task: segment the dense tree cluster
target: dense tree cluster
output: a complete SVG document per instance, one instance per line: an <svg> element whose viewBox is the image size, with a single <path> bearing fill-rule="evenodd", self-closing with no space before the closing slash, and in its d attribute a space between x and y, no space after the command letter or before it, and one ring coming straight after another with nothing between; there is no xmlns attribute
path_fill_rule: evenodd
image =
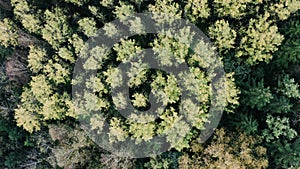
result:
<svg viewBox="0 0 300 169"><path fill-rule="evenodd" d="M118 1L114 0L58 0L42 1L20 0L0 0L0 164L0 168L164 168L300 168L300 86L300 0L190 0L184 1L162 0L153 1L137 0ZM156 156L140 159L133 159L122 154L110 153L100 147L81 129L79 119L88 118L88 125L93 132L101 133L106 126L108 133L108 146L132 140L136 146L152 141L156 136L163 136L170 145L168 151ZM213 96L213 79L216 75L208 70L214 60L210 59L216 52L221 60L215 61L224 65L224 92L218 93L220 98L218 104L226 106L219 127L211 138L202 144L200 136L205 123L209 121L209 113ZM201 41L191 45L194 35L188 26L174 32L165 30L160 34L144 34L145 27L139 17L129 21L128 16L142 12L152 12L157 25L170 24L181 18L188 20L202 30L214 44L214 48L209 48L207 42ZM179 77L185 80L181 83L173 74L160 70L151 69L142 60L145 48L152 48L160 66L173 66L177 63L187 63L190 68L190 74L180 73ZM109 50L106 46L85 46L86 41L97 36L101 27L105 36L112 39L120 36L122 29L110 22L118 18L122 24L129 25L128 31L139 34L132 37L122 39ZM130 106L141 112L150 108L150 101L155 99L167 108L148 114L128 112L128 117L124 119L118 110L125 110ZM82 67L84 71L97 71L94 75L73 77L75 63L79 58L83 58ZM115 93L111 91L120 87L124 78L128 77L129 96L121 92ZM86 89L73 94L82 99L72 100L72 88L77 85L84 85ZM189 91L195 100L182 99L182 91ZM121 63L129 64L129 69L123 73L117 66ZM127 150L118 153L131 153Z"/></svg>

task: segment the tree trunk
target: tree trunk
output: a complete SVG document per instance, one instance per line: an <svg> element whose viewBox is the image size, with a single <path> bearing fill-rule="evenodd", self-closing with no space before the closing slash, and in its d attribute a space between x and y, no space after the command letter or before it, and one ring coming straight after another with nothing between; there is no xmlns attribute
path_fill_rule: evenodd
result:
<svg viewBox="0 0 300 169"><path fill-rule="evenodd" d="M27 70L26 60L25 60L28 53L20 50L15 50L11 57L9 58L8 59L6 63L6 74L10 81L15 81L19 84L25 84L30 80L29 73L28 68Z"/></svg>

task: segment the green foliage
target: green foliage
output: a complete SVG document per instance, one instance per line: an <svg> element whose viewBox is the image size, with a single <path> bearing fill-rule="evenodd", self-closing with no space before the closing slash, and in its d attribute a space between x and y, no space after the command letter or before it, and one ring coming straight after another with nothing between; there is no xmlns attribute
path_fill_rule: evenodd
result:
<svg viewBox="0 0 300 169"><path fill-rule="evenodd" d="M286 114L292 111L293 107L293 105L290 100L290 99L287 98L283 96L277 97L279 96L277 96L273 98L269 104L265 109L265 111L275 113L281 113Z"/></svg>
<svg viewBox="0 0 300 169"><path fill-rule="evenodd" d="M179 169L178 159L180 155L180 153L176 152L166 152L161 155L154 157L151 158L150 161L144 164L144 167L148 168L157 169L168 169L170 168L175 169Z"/></svg>
<svg viewBox="0 0 300 169"><path fill-rule="evenodd" d="M297 14L295 17L290 19L285 22L281 28L281 31L285 33L285 40L280 48L276 54L276 66L280 66L284 68L287 68L291 66L291 64L295 64L299 63L299 55L298 55L300 51L300 41L298 37L299 37L300 33L300 22L297 18Z"/></svg>
<svg viewBox="0 0 300 169"><path fill-rule="evenodd" d="M122 1L106 0L100 1L78 0L48 1L11 0L13 13L9 12L3 16L10 17L0 21L0 57L12 54L17 62L23 58L31 72L30 82L19 89L13 87L6 76L6 61L1 58L0 111L4 118L14 116L16 123L0 121L0 142L4 143L0 150L0 168L22 168L18 153L27 156L26 152L14 153L23 148L24 138L19 126L31 133L30 137L37 136L35 145L38 149L31 149L29 157L35 162L42 165L43 161L49 162L53 167L72 168L134 168L133 159L121 158L114 154L100 154L102 150L92 147L81 130L65 127L67 123L74 124L79 115L90 118L90 124L93 131L101 133L104 125L104 117L108 119L109 137L111 144L117 144L125 140L134 139L137 145L143 141L150 142L154 136L164 136L172 148L184 154L177 164L178 152L168 152L147 162L141 167L156 168L266 168L268 164L265 148L261 144L268 145L270 168L299 168L299 142L296 137L299 133L298 105L300 97L299 88L299 78L294 71L299 63L300 43L299 0L279 0L275 1L249 0L190 0L184 1L164 0L150 1L136 0ZM212 76L205 70L217 62L223 62L226 71L225 92L221 94L216 106L225 105L230 118L223 119L222 125L242 133L226 132L222 129L217 131L212 141L203 146L197 138L207 119L207 115L212 101ZM191 51L191 41L195 39L189 27L181 28L176 35L174 30L163 30L167 34L144 35L145 28L139 18L129 22L126 17L135 13L141 13L146 11L153 12L159 26L166 21L173 25L173 21L183 17L200 27L215 43L216 49L202 41L194 45L196 51ZM172 66L174 57L178 64L187 62L192 74L180 74L185 89L189 91L201 106L197 106L191 99L181 100L182 92L176 78L171 74L158 70L150 70L139 58L137 62L131 62L132 58L144 57L142 51L144 47L151 47L156 55L161 66ZM122 74L116 67L120 62L130 63L130 70L124 72L129 78L129 97L133 106L139 109L146 109L152 96L164 105L167 109L159 109L156 113L157 119L152 115L131 113L128 119L120 118L120 114L114 108L126 109L128 105L124 94L118 93L112 99L110 90L121 86ZM86 39L95 35L104 24L105 35L111 38L121 35L120 29L115 25L105 23L115 19L119 19L130 26L128 30L133 33L143 34L122 40L109 51L104 45L89 50L84 44ZM71 81L73 67L81 51L91 55L83 65L83 69L98 71L96 76L87 77L86 87L94 93L84 91L75 94L84 96L82 101L71 102L71 86L80 83L80 79ZM30 46L22 46L20 42L27 40L24 34L35 37L37 41L32 41ZM49 134L54 142L41 139L44 128L49 128ZM216 50L221 60L211 59ZM28 55L21 56L16 50L24 50ZM101 114L87 114L88 111L101 111ZM258 137L252 135L264 135L263 144ZM38 151L46 153L46 160ZM30 139L26 139L26 145L31 145ZM79 113L74 111L84 105ZM136 160L143 163L148 159ZM23 90L19 97L17 90ZM163 13L163 18L156 14ZM45 166L35 168L50 168ZM63 125L52 125L59 123Z"/></svg>
<svg viewBox="0 0 300 169"><path fill-rule="evenodd" d="M278 79L277 86L274 86L276 94L275 92L273 95L274 97L269 104L265 109L266 112L286 114L292 112L295 106L293 101L299 99L299 85L295 82L294 78L291 78L288 74L284 73L283 73L278 76Z"/></svg>
<svg viewBox="0 0 300 169"><path fill-rule="evenodd" d="M263 110L263 109L266 105L270 103L273 98L273 96L269 87L264 87L264 81L262 80L257 83L259 84L255 84L255 83L253 80L254 84L250 87L250 89L243 92L243 93L245 96L243 100L242 101L244 104L252 108L256 108L259 110Z"/></svg>
<svg viewBox="0 0 300 169"><path fill-rule="evenodd" d="M19 158L18 160L18 156L17 154L19 153L14 152L13 153L9 153L6 157L5 159L5 163L4 163L6 167L12 168L17 167L18 162Z"/></svg>
<svg viewBox="0 0 300 169"><path fill-rule="evenodd" d="M285 117L282 118L278 117L274 117L270 115L268 115L266 121L268 128L264 130L262 134L264 138L265 138L267 142L270 142L281 137L283 137L289 140L290 140L296 137L297 136L297 132L292 128L290 127L289 123L289 119Z"/></svg>
<svg viewBox="0 0 300 169"><path fill-rule="evenodd" d="M282 142L278 141L275 142L270 144L271 154L274 157L275 161L274 167L279 168L298 168L300 165L300 160L299 162L300 156L300 139L298 139L291 143L290 143L286 141Z"/></svg>
<svg viewBox="0 0 300 169"><path fill-rule="evenodd" d="M251 135L257 134L259 125L258 122L255 117L252 116L254 115L243 114L241 113L236 116L236 115L233 117L231 122L234 129L238 129L246 134Z"/></svg>
<svg viewBox="0 0 300 169"><path fill-rule="evenodd" d="M289 77L289 76L285 74L278 82L278 87L277 92L284 95L289 98L291 98L300 99L300 95L299 86L295 81L294 79Z"/></svg>
<svg viewBox="0 0 300 169"><path fill-rule="evenodd" d="M12 51L10 48L5 48L5 47L0 45L0 60L3 61L2 63L4 63L4 60L5 60L7 56L11 55Z"/></svg>
<svg viewBox="0 0 300 169"><path fill-rule="evenodd" d="M16 126L12 119L4 119L1 115L0 120L0 139L2 143L0 147L0 157L1 161L0 163L0 167L4 168L6 167L13 168L17 167L24 158L24 157L21 156L20 152L24 154L27 154L21 149L26 149L24 146L24 139L27 134L21 129Z"/></svg>

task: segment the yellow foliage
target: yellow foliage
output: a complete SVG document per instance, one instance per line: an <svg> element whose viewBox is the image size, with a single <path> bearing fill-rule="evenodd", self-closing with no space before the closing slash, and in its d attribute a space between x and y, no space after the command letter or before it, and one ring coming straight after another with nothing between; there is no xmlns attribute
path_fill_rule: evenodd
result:
<svg viewBox="0 0 300 169"><path fill-rule="evenodd" d="M300 1L298 0L281 0L277 3L273 4L267 9L265 9L271 12L276 14L280 20L285 20L293 13L300 9Z"/></svg>
<svg viewBox="0 0 300 169"><path fill-rule="evenodd" d="M18 44L18 43L17 39L18 35L14 27L13 23L10 19L6 18L2 20L4 21L0 21L0 45L2 45L6 47L11 46L17 46Z"/></svg>
<svg viewBox="0 0 300 169"><path fill-rule="evenodd" d="M192 22L195 22L197 19L202 18L208 18L210 14L210 8L208 6L208 0L188 0L186 5L184 9L187 16Z"/></svg>
<svg viewBox="0 0 300 169"><path fill-rule="evenodd" d="M223 51L227 52L230 49L234 48L236 36L236 31L230 28L230 26L228 22L223 19L215 22L215 24L210 27L209 28L209 34L211 38L215 41L215 45L216 45L219 51Z"/></svg>
<svg viewBox="0 0 300 169"><path fill-rule="evenodd" d="M280 45L284 38L278 31L278 26L272 24L274 23L270 20L269 21L270 14L266 12L263 16L259 16L258 20L252 18L250 19L248 28L242 32L246 35L241 39L239 50L236 56L239 57L248 57L247 62L252 65L256 64L263 61L268 63L272 58L272 53L278 50L278 46Z"/></svg>
<svg viewBox="0 0 300 169"><path fill-rule="evenodd" d="M262 2L262 0L214 0L214 3L216 7L216 10L217 12L220 17L229 16L233 18L240 18L244 16L250 12L248 12L246 11L252 8L252 5L261 4ZM256 7L255 6L252 10L256 11L259 9Z"/></svg>

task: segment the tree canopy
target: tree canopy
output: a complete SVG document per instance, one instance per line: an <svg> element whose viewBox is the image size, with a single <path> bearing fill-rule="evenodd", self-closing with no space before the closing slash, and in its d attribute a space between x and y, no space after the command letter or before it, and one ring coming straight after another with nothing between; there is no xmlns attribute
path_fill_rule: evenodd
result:
<svg viewBox="0 0 300 169"><path fill-rule="evenodd" d="M0 168L170 168L299 168L300 154L300 120L299 107L300 91L299 87L300 79L300 0L189 0L185 1L163 0L152 1L138 0L104 0L100 1L84 0L42 1L20 0L0 0L0 143ZM141 151L137 148L149 146L152 151L159 151L161 145L149 144L158 137L163 137L168 148L164 153L139 159L130 159L130 153ZM210 139L203 143L201 139L205 131L206 124L215 124L213 118L217 114L209 114L216 109L225 109L219 125ZM158 66L166 68L178 67L187 64L189 72L172 73L159 69L151 68L151 64L145 61L150 48ZM115 153L97 145L96 138L88 133L86 127L98 136L105 132L106 147L117 146L127 142L134 143ZM145 33L151 24L132 14L151 12L157 28L165 28L158 33ZM211 42L199 38L190 26L178 27L180 18L186 20L201 30ZM125 32L137 35L119 39L110 49L104 45L98 45L99 40L104 40L108 45ZM158 109L153 109L153 100L162 106ZM79 63L82 72L75 74ZM221 68L225 70L222 76L218 72ZM125 70L121 69L123 64L127 66ZM82 128L82 118L86 124ZM79 87L77 91L73 92L74 87ZM221 76L225 79L218 81Z"/></svg>

